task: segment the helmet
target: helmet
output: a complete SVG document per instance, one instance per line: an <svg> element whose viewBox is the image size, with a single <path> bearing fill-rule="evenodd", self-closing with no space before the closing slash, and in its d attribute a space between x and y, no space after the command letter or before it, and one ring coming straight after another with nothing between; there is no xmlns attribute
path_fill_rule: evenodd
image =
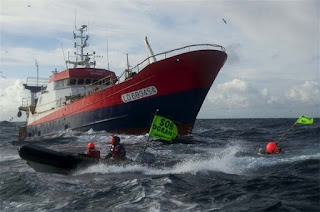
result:
<svg viewBox="0 0 320 212"><path fill-rule="evenodd" d="M92 142L88 143L88 147L87 145L88 149L94 149L95 148L95 144Z"/></svg>
<svg viewBox="0 0 320 212"><path fill-rule="evenodd" d="M277 151L277 143L273 141L272 141L268 143L266 147L266 152L270 154L278 152Z"/></svg>
<svg viewBox="0 0 320 212"><path fill-rule="evenodd" d="M114 145L116 145L120 143L120 138L117 136L112 136L110 142Z"/></svg>

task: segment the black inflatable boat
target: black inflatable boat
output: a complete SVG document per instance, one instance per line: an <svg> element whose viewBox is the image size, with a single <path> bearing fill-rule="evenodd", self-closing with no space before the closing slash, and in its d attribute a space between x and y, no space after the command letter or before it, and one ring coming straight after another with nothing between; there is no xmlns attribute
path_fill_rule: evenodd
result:
<svg viewBox="0 0 320 212"><path fill-rule="evenodd" d="M86 167L95 164L102 162L108 164L127 164L129 160L123 161L115 161L111 159L107 159L101 158L101 159L85 157L78 154L73 154L69 153L59 152L43 147L30 144L26 144L28 145L21 146L18 151L21 158L25 160L29 166L33 168L35 171L62 174L71 174L77 169Z"/></svg>
<svg viewBox="0 0 320 212"><path fill-rule="evenodd" d="M108 165L120 165L120 166L132 164L150 164L155 162L155 157L153 154L145 152L138 155L136 162L129 159L123 160L117 160L101 158L100 159L96 158L87 157L79 154L75 154L55 151L47 148L31 144L27 144L20 147L18 151L21 158L26 161L28 165L38 172L43 172L61 174L66 174L64 175L72 174L75 170L84 168L95 164L102 163Z"/></svg>

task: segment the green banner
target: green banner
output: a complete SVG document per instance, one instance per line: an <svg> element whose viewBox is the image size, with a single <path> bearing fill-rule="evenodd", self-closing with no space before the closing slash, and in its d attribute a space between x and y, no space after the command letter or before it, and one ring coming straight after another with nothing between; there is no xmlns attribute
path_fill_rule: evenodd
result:
<svg viewBox="0 0 320 212"><path fill-rule="evenodd" d="M296 123L301 124L312 124L313 122L313 118L311 118L304 116L302 116L294 123L298 124Z"/></svg>
<svg viewBox="0 0 320 212"><path fill-rule="evenodd" d="M152 137L158 138L162 140L170 141L177 137L178 133L178 131L176 125L169 119L156 115L155 116L149 132L149 136Z"/></svg>

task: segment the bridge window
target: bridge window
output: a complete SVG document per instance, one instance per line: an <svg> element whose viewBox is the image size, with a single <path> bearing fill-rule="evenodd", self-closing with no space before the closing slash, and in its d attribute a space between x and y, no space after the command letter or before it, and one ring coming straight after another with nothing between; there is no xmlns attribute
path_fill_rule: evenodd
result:
<svg viewBox="0 0 320 212"><path fill-rule="evenodd" d="M70 85L75 85L77 81L77 79L70 79Z"/></svg>
<svg viewBox="0 0 320 212"><path fill-rule="evenodd" d="M70 83L68 82L71 80L67 79L64 79L63 82L64 82L63 85L65 87L69 86Z"/></svg>
<svg viewBox="0 0 320 212"><path fill-rule="evenodd" d="M86 85L91 84L91 79L86 79L85 82Z"/></svg>
<svg viewBox="0 0 320 212"><path fill-rule="evenodd" d="M60 81L56 81L55 84L55 89L58 89L63 87L63 80L58 80Z"/></svg>
<svg viewBox="0 0 320 212"><path fill-rule="evenodd" d="M84 79L78 79L78 83L76 84L80 85L83 85L84 83Z"/></svg>

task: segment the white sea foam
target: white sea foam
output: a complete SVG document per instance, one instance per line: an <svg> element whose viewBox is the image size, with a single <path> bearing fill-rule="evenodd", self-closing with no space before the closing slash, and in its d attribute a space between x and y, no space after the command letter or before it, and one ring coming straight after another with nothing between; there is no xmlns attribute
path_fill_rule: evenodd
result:
<svg viewBox="0 0 320 212"><path fill-rule="evenodd" d="M148 175L156 175L177 174L190 173L194 174L198 172L207 171L214 171L227 173L232 174L240 174L243 170L245 168L243 164L239 166L238 158L234 156L238 151L238 147L228 147L227 149L223 150L218 154L212 155L206 159L199 159L189 158L179 163L172 167L164 168L158 168L150 167L139 165L115 166L116 165L109 166L102 164L91 166L76 173L78 174L95 173L121 173L125 172L138 173L142 173Z"/></svg>
<svg viewBox="0 0 320 212"><path fill-rule="evenodd" d="M194 134L200 134L211 130L206 128L200 127L198 128L194 128L193 131Z"/></svg>
<svg viewBox="0 0 320 212"><path fill-rule="evenodd" d="M86 132L88 133L86 134L90 134L89 135L94 133L95 132L92 128Z"/></svg>
<svg viewBox="0 0 320 212"><path fill-rule="evenodd" d="M303 160L310 159L316 159L320 158L320 153L309 155L291 156L293 155L276 155L256 156L254 153L242 156L237 156L237 153L244 152L241 142L237 141L238 142L231 142L233 144L224 148L216 148L207 150L205 154L208 155L206 158L198 157L202 154L194 154L193 157L189 157L173 166L169 167L149 167L140 165L114 166L109 166L102 164L91 166L84 170L77 172L77 174L94 173L141 173L147 175L156 175L179 174L203 172L210 171L220 172L230 174L236 174L240 175L244 174L248 174L255 170L260 168L273 166L279 164ZM164 152L164 154L168 153L168 150Z"/></svg>
<svg viewBox="0 0 320 212"><path fill-rule="evenodd" d="M9 161L17 160L20 159L19 155L0 155L0 162Z"/></svg>
<svg viewBox="0 0 320 212"><path fill-rule="evenodd" d="M104 174L115 173L132 172L132 173L141 172L145 172L147 168L147 167L141 165L137 165L119 166L113 165L97 164L99 165L94 165L82 170L80 170L74 174L76 175L90 173L100 173Z"/></svg>
<svg viewBox="0 0 320 212"><path fill-rule="evenodd" d="M279 160L282 162L291 162L302 161L310 159L320 159L320 153L314 153L316 154L302 155L297 155L286 158L283 158Z"/></svg>

